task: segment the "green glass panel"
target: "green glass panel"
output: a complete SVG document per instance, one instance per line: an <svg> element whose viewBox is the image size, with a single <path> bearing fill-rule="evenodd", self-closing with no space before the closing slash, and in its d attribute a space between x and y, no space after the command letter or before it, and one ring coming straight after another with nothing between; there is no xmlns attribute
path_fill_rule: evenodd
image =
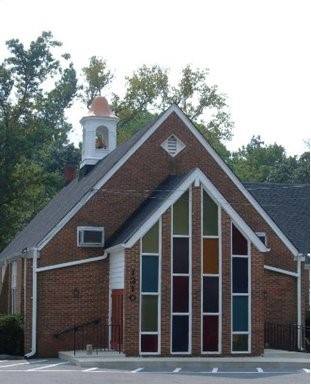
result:
<svg viewBox="0 0 311 385"><path fill-rule="evenodd" d="M203 235L216 236L218 235L218 208L217 204L213 201L205 191L203 191Z"/></svg>
<svg viewBox="0 0 311 385"><path fill-rule="evenodd" d="M234 334L233 337L233 343L232 350L236 352L240 351L241 352L247 352L248 350L248 335L246 334Z"/></svg>
<svg viewBox="0 0 311 385"><path fill-rule="evenodd" d="M143 295L142 297L141 320L141 331L144 332L157 332L158 330L158 296L156 295Z"/></svg>
<svg viewBox="0 0 311 385"><path fill-rule="evenodd" d="M188 235L189 233L189 192L187 191L188 192L184 193L174 205L173 208L173 233L176 235Z"/></svg>
<svg viewBox="0 0 311 385"><path fill-rule="evenodd" d="M157 222L147 233L142 239L142 252L145 253L158 253L159 251L159 223Z"/></svg>

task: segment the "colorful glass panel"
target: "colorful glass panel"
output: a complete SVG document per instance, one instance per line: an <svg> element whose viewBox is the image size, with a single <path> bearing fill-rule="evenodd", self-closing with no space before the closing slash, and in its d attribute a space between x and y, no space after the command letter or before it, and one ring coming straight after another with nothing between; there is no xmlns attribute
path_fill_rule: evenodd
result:
<svg viewBox="0 0 311 385"><path fill-rule="evenodd" d="M158 331L158 296L156 295L142 295L141 321L141 331L144 332L151 332Z"/></svg>
<svg viewBox="0 0 311 385"><path fill-rule="evenodd" d="M142 253L158 253L159 251L159 223L157 222L146 234L142 239Z"/></svg>
<svg viewBox="0 0 311 385"><path fill-rule="evenodd" d="M218 251L218 239L203 239L203 274L218 274L219 270L218 259L219 252Z"/></svg>
<svg viewBox="0 0 311 385"><path fill-rule="evenodd" d="M180 313L189 311L189 277L183 276L174 276L173 279L173 312L180 312Z"/></svg>
<svg viewBox="0 0 311 385"><path fill-rule="evenodd" d="M203 312L216 313L219 311L219 278L217 277L203 277Z"/></svg>
<svg viewBox="0 0 311 385"><path fill-rule="evenodd" d="M188 191L182 195L173 206L173 233L176 235L188 235L189 233L189 193Z"/></svg>
<svg viewBox="0 0 311 385"><path fill-rule="evenodd" d="M189 271L189 239L187 238L174 238L173 241L173 273L188 273Z"/></svg>
<svg viewBox="0 0 311 385"><path fill-rule="evenodd" d="M203 316L203 351L218 351L218 316L210 315L207 315Z"/></svg>
<svg viewBox="0 0 311 385"><path fill-rule="evenodd" d="M215 236L218 235L218 208L217 204L213 201L205 191L203 191L203 235Z"/></svg>
<svg viewBox="0 0 311 385"><path fill-rule="evenodd" d="M158 275L159 265L158 267L159 257L157 256L147 255L143 255L142 258L142 292L158 292Z"/></svg>

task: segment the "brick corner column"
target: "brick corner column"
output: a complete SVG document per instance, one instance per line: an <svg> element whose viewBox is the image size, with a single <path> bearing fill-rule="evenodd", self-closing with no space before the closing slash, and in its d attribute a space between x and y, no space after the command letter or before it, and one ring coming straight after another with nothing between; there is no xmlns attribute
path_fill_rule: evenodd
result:
<svg viewBox="0 0 311 385"><path fill-rule="evenodd" d="M252 245L251 248L251 338L251 355L261 355L264 351L264 333L265 311L265 303L264 292L265 288L264 265L264 255L261 253Z"/></svg>
<svg viewBox="0 0 311 385"><path fill-rule="evenodd" d="M135 356L139 355L139 314L140 292L140 246L138 241L131 249L125 249L125 287L124 294L124 329L123 333L124 339L124 353L128 356Z"/></svg>
<svg viewBox="0 0 311 385"><path fill-rule="evenodd" d="M192 190L192 355L201 355L201 273L201 224L201 187L193 187Z"/></svg>

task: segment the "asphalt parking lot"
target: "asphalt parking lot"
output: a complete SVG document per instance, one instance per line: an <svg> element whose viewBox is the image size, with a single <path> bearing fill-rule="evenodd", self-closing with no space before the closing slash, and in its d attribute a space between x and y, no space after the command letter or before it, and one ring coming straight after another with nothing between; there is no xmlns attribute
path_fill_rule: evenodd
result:
<svg viewBox="0 0 311 385"><path fill-rule="evenodd" d="M261 363L260 367L255 363L230 363L222 362L218 364L214 362L183 362L178 366L172 362L145 362L143 366L139 367L133 363L133 367L113 369L98 367L80 367L59 359L37 359L33 360L0 360L0 383L47 383L161 383L297 383L295 384L310 383L310 369L306 364L292 363Z"/></svg>

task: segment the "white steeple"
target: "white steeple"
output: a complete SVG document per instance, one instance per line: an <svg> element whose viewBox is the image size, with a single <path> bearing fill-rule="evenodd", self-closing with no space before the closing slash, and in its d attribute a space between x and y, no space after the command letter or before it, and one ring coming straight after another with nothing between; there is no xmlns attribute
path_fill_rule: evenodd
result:
<svg viewBox="0 0 311 385"><path fill-rule="evenodd" d="M80 166L80 170L85 166L89 166L86 168L90 168L116 148L116 129L118 118L113 113L105 97L97 96L93 100L89 109L89 114L80 120L83 130L82 159Z"/></svg>

